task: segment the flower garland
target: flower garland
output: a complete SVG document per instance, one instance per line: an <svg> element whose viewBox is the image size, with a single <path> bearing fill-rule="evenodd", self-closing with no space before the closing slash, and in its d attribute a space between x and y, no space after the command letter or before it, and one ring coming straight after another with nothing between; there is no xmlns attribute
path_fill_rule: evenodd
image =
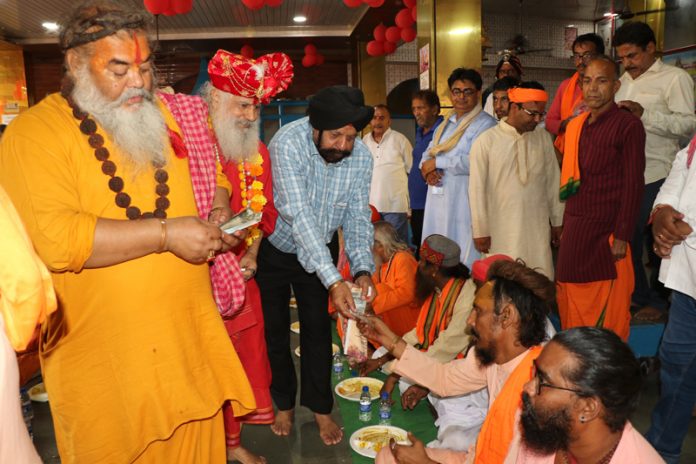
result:
<svg viewBox="0 0 696 464"><path fill-rule="evenodd" d="M238 167L242 204L243 208L248 208L257 213L262 212L267 200L263 193L264 184L256 178L263 174L263 159L259 152L249 159L242 162L238 163ZM246 244L249 246L262 235L257 223L248 229L248 234L246 238Z"/></svg>

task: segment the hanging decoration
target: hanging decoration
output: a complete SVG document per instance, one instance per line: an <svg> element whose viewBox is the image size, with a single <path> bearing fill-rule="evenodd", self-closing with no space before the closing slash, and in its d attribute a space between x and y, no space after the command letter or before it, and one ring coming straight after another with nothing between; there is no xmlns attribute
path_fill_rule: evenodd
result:
<svg viewBox="0 0 696 464"><path fill-rule="evenodd" d="M173 16L179 14L186 14L191 11L193 4L193 0L144 0L144 6L152 15L160 15Z"/></svg>
<svg viewBox="0 0 696 464"><path fill-rule="evenodd" d="M410 9L404 8L397 13L395 17L395 23L398 27L402 29L410 27L414 24L414 21Z"/></svg>
<svg viewBox="0 0 696 464"><path fill-rule="evenodd" d="M283 0L241 0L245 7L251 10L259 10L265 6L274 7L274 8L280 6L283 2Z"/></svg>
<svg viewBox="0 0 696 464"><path fill-rule="evenodd" d="M417 37L417 33L416 30L411 27L407 28L405 28L401 30L401 39L405 42L411 42Z"/></svg>
<svg viewBox="0 0 696 464"><path fill-rule="evenodd" d="M241 55L246 58L249 59L253 58L254 54L254 50L252 46L248 44L246 44L241 47L240 51L240 55Z"/></svg>
<svg viewBox="0 0 696 464"><path fill-rule="evenodd" d="M310 43L304 47L304 52L305 54L302 59L302 65L307 68L320 65L325 62L325 57L319 53L315 45Z"/></svg>
<svg viewBox="0 0 696 464"><path fill-rule="evenodd" d="M363 4L367 4L370 8L378 8L382 6L385 2L385 0L343 0L343 2L347 7L352 8L357 8Z"/></svg>

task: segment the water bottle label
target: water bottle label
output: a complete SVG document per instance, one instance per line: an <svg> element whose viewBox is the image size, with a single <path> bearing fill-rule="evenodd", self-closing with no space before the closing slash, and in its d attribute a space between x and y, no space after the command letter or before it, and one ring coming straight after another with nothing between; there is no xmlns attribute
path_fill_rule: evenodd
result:
<svg viewBox="0 0 696 464"><path fill-rule="evenodd" d="M365 404L361 402L360 405L360 412L370 412L371 410L371 405L372 404L368 403Z"/></svg>
<svg viewBox="0 0 696 464"><path fill-rule="evenodd" d="M380 419L383 420L389 420L391 417L391 411L380 411Z"/></svg>
<svg viewBox="0 0 696 464"><path fill-rule="evenodd" d="M339 364L338 363L333 365L333 369L334 373L339 373L343 372L343 363Z"/></svg>

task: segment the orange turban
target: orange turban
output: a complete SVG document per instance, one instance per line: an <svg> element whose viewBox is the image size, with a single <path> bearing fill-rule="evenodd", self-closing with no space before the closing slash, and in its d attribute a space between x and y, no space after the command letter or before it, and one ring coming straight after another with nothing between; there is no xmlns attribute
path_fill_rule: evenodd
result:
<svg viewBox="0 0 696 464"><path fill-rule="evenodd" d="M537 101L542 102L548 102L548 95L546 91L538 89L522 88L517 87L508 90L508 97L510 102L517 103L533 102Z"/></svg>

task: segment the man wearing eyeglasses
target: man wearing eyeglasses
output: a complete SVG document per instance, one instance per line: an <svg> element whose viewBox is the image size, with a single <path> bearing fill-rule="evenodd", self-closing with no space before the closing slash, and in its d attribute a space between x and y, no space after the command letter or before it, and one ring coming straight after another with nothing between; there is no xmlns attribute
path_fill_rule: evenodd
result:
<svg viewBox="0 0 696 464"><path fill-rule="evenodd" d="M694 84L690 75L683 69L663 63L656 55L656 39L652 30L646 23L637 22L626 24L617 29L614 39L617 55L626 72L620 77L621 87L615 97L619 107L629 111L641 120L646 130L645 162L645 190L631 244L634 251L633 260L635 283L632 301L640 309L636 314L636 319L647 320L658 320L667 308L667 291L658 281L656 272L652 272L652 278L648 282L642 257L647 251L651 269L659 269L660 259L653 251L653 239L647 221L657 194L669 173L676 154L696 130L696 117L694 113Z"/></svg>
<svg viewBox="0 0 696 464"><path fill-rule="evenodd" d="M488 272L488 281L477 291L472 311L467 321L475 348L469 351L464 359L457 359L443 364L419 351L394 335L382 321L372 316L359 324L363 335L387 348L397 360L393 366L396 372L408 377L442 397L458 396L487 387L489 394L489 410L476 442L468 451L425 448L422 441L409 433L410 445L392 445L381 449L375 463L413 462L421 464L444 463L471 463L475 462L515 464L519 449L519 423L520 399L524 385L530 381L533 362L541 351L541 346L546 339L546 314L554 306L555 286L548 278L519 262L499 260L493 263Z"/></svg>
<svg viewBox="0 0 696 464"><path fill-rule="evenodd" d="M578 327L557 334L545 347L533 364L534 377L524 386L521 420L522 448L516 464L592 463L661 464L665 462L628 420L637 405L642 383L640 367L631 349L610 331L589 327Z"/></svg>
<svg viewBox="0 0 696 464"><path fill-rule="evenodd" d="M557 150L562 154L566 127L569 121L586 109L583 102L581 86L582 78L588 62L595 56L604 54L605 49L603 40L598 34L588 33L577 37L572 46L573 53L570 58L576 68L575 74L561 83L556 93L545 121L547 130L557 136L554 143Z"/></svg>
<svg viewBox="0 0 696 464"><path fill-rule="evenodd" d="M473 144L470 156L470 175L469 194L475 248L481 253L503 254L524 260L531 268L538 269L548 277L554 279L551 245L558 246L562 229L563 207L558 194L560 173L552 142L545 130L538 125L544 118L548 95L539 82L525 82L508 91L508 116L500 121L498 125L484 132Z"/></svg>

